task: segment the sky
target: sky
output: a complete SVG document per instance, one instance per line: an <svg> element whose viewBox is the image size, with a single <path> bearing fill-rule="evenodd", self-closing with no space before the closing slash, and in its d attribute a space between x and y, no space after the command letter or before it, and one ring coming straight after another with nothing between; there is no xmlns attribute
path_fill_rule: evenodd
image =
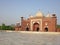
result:
<svg viewBox="0 0 60 45"><path fill-rule="evenodd" d="M30 15L35 16L35 14L40 8L40 12L41 10L44 14L46 16L48 12L51 14L55 13L57 17L57 24L60 24L60 16L59 18L60 14L60 0L0 0L0 25L3 23L7 24L5 25L16 24L16 22L20 22L20 17L22 17L22 16L26 18L28 18Z"/></svg>

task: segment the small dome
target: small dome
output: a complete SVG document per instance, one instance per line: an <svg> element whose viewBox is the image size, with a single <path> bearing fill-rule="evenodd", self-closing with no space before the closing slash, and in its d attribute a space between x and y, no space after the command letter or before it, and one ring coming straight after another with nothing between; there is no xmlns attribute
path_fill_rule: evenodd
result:
<svg viewBox="0 0 60 45"><path fill-rule="evenodd" d="M51 17L50 13L49 15L48 13L46 17Z"/></svg>
<svg viewBox="0 0 60 45"><path fill-rule="evenodd" d="M21 22L16 22L16 24L17 24Z"/></svg>
<svg viewBox="0 0 60 45"><path fill-rule="evenodd" d="M36 17L43 17L43 13L39 11L36 13Z"/></svg>
<svg viewBox="0 0 60 45"><path fill-rule="evenodd" d="M32 14L30 17L31 18L33 18Z"/></svg>

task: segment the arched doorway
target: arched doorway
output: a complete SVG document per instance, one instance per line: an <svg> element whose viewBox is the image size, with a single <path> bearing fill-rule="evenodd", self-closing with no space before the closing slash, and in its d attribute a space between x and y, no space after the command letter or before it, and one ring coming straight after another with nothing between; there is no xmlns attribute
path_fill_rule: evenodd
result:
<svg viewBox="0 0 60 45"><path fill-rule="evenodd" d="M39 31L39 24L38 23L34 23L33 26L33 31Z"/></svg>
<svg viewBox="0 0 60 45"><path fill-rule="evenodd" d="M29 28L27 26L26 31L29 31Z"/></svg>
<svg viewBox="0 0 60 45"><path fill-rule="evenodd" d="M48 32L48 28L46 26L45 31Z"/></svg>

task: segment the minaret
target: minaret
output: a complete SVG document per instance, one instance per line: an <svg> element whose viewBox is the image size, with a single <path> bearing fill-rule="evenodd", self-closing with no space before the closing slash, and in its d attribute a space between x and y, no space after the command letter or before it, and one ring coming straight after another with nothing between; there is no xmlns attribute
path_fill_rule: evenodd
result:
<svg viewBox="0 0 60 45"><path fill-rule="evenodd" d="M52 14L52 18L54 26L54 30L57 31L57 28L56 30L57 27L56 28L57 25L57 19L56 14Z"/></svg>
<svg viewBox="0 0 60 45"><path fill-rule="evenodd" d="M23 17L21 17L21 28L22 30L23 22Z"/></svg>
<svg viewBox="0 0 60 45"><path fill-rule="evenodd" d="M23 21L23 17L21 17L21 21Z"/></svg>

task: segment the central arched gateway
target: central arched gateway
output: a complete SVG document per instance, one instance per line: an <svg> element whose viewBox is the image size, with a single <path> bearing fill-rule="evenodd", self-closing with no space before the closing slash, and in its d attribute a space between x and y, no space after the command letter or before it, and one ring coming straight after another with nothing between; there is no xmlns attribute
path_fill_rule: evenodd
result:
<svg viewBox="0 0 60 45"><path fill-rule="evenodd" d="M33 26L33 31L39 31L39 24L38 23L34 23Z"/></svg>

